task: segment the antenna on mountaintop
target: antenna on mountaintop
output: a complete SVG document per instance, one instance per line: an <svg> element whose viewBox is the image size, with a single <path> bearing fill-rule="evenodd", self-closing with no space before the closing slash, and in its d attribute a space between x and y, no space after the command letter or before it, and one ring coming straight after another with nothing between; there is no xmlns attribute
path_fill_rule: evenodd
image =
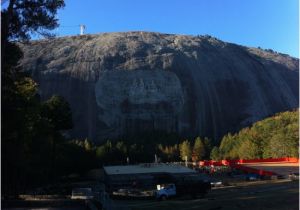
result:
<svg viewBox="0 0 300 210"><path fill-rule="evenodd" d="M80 24L80 35L83 35L84 33L85 28L86 30L86 26L82 24Z"/></svg>

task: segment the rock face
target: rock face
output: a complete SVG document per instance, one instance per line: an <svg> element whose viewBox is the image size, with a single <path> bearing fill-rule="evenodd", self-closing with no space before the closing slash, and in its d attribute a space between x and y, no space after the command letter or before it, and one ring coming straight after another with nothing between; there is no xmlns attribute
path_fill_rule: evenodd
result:
<svg viewBox="0 0 300 210"><path fill-rule="evenodd" d="M298 59L271 51L245 47L234 44L223 42L209 36L189 36L142 32L127 32L125 33L110 33L58 38L50 40L33 41L26 44L20 44L24 52L24 58L22 62L25 68L40 85L41 96L46 99L55 93L64 96L71 105L75 127L70 133L71 137L83 138L87 137L99 142L112 138L117 138L127 135L134 135L140 132L162 130L169 132L176 132L183 136L207 136L217 140L226 133L236 131L256 121L278 112L298 107Z"/></svg>
<svg viewBox="0 0 300 210"><path fill-rule="evenodd" d="M97 105L103 111L98 114L98 118L102 123L103 121L108 128L117 128L114 134L119 136L123 134L128 135L134 135L135 132L156 130L177 131L177 125L176 120L178 115L182 109L184 102L183 91L180 81L176 75L169 71L155 70L151 71L147 70L140 70L138 71L109 71L101 73L95 87L95 93ZM117 80L119 84L115 84Z"/></svg>

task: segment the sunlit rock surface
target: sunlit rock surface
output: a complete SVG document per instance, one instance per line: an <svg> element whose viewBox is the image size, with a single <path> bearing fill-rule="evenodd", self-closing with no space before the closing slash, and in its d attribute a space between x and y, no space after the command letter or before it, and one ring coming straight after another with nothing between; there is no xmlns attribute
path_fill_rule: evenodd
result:
<svg viewBox="0 0 300 210"><path fill-rule="evenodd" d="M169 132L177 132L183 136L208 136L217 140L225 133L235 131L265 117L278 112L298 107L298 59L286 55L254 48L246 47L224 42L209 36L189 36L142 32L128 32L124 33L111 33L57 38L52 40L40 40L21 45L24 51L24 58L22 62L26 69L39 84L42 97L46 99L55 93L64 96L71 105L75 127L70 133L71 137L83 138L87 137L99 142L112 138L117 138L126 135L133 135L146 131L163 130Z"/></svg>

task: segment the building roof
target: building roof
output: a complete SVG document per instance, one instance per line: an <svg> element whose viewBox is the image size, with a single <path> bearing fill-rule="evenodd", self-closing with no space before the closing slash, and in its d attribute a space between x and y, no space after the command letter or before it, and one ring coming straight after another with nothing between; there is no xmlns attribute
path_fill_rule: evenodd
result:
<svg viewBox="0 0 300 210"><path fill-rule="evenodd" d="M145 164L134 165L130 165L122 166L124 165L118 166L106 166L104 167L104 171L109 175L131 174L155 173L170 173L174 174L183 173L196 173L195 171L189 168L180 165L170 164L164 164L158 163L160 164L154 163L147 163Z"/></svg>

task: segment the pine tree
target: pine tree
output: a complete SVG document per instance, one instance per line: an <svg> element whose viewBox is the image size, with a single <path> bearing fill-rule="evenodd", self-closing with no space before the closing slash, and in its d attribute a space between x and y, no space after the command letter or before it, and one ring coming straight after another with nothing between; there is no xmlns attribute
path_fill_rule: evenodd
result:
<svg viewBox="0 0 300 210"><path fill-rule="evenodd" d="M193 156L195 160L196 161L201 160L205 155L205 146L203 142L200 137L197 137L195 140L194 146L193 149Z"/></svg>
<svg viewBox="0 0 300 210"><path fill-rule="evenodd" d="M90 141L86 138L84 141L84 148L87 152L88 151L92 150L92 145Z"/></svg>
<svg viewBox="0 0 300 210"><path fill-rule="evenodd" d="M215 148L214 146L211 152L210 155L211 160L219 161L221 158L220 152L218 147L215 146Z"/></svg>
<svg viewBox="0 0 300 210"><path fill-rule="evenodd" d="M192 152L190 142L187 140L183 141L179 146L180 152L180 156L183 161L185 160L185 158L186 156L189 161L191 158Z"/></svg>
<svg viewBox="0 0 300 210"><path fill-rule="evenodd" d="M35 182L39 179L45 179L47 171L42 169L47 161L41 161L43 165L33 158L39 154L42 156L49 153L46 146L48 140L53 141L60 138L51 131L51 125L41 116L39 100L37 94L37 86L33 80L24 74L18 64L23 54L21 50L16 43L23 40L28 40L32 34L37 33L46 35L53 29L58 26L58 22L55 17L58 9L62 8L65 5L63 0L52 1L46 0L33 1L29 0L9 0L7 8L1 8L1 81L2 86L1 90L2 102L1 106L2 120L2 153L2 158L3 162L2 171L5 171L2 178L3 185L2 190L2 195L17 194L20 189L21 183L26 182L29 186L31 182Z"/></svg>

